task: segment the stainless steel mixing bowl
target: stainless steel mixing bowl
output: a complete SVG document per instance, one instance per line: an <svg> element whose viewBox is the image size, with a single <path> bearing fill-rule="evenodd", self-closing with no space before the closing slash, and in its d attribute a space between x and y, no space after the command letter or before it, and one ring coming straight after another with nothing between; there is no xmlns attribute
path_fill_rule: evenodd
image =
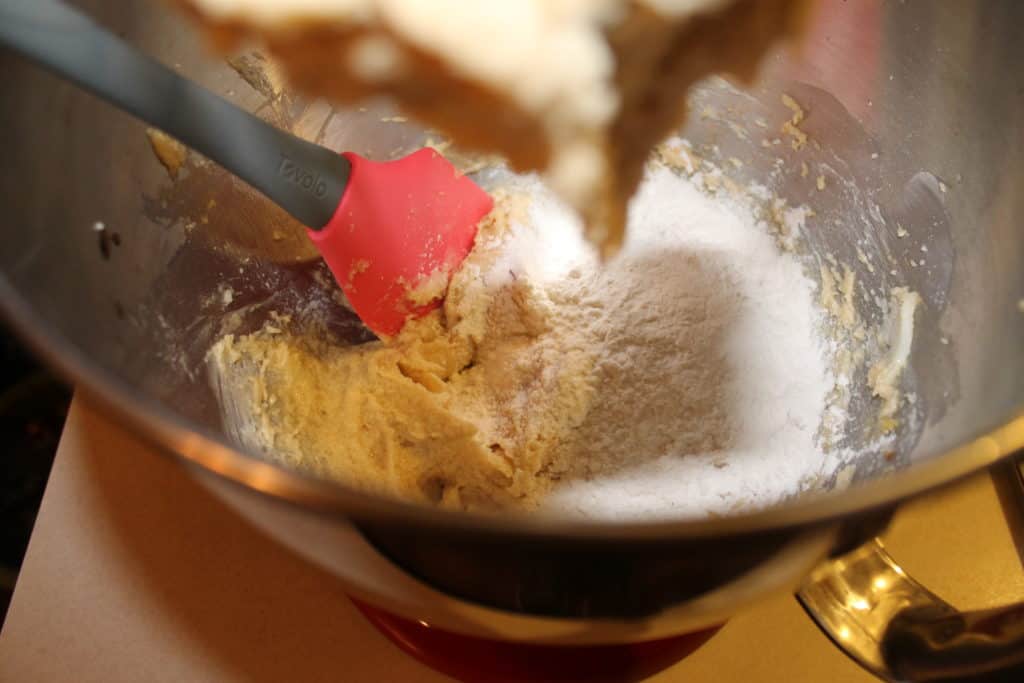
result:
<svg viewBox="0 0 1024 683"><path fill-rule="evenodd" d="M915 397L892 454L861 448L850 488L835 491L835 476L824 477L802 495L769 509L706 520L592 523L457 514L380 499L282 469L238 450L226 435L202 365L203 355L231 310L241 330L256 325L269 308L288 308L322 294L320 267L280 214L215 168L198 166L173 185L154 157L141 124L8 54L0 54L0 120L5 154L0 173L3 248L0 254L0 306L22 334L85 393L190 467L202 481L270 534L345 578L352 591L389 609L451 629L548 642L603 642L655 637L713 624L768 590L792 589L817 565L817 578L836 566L827 562L874 536L902 500L996 463L1024 444L1024 250L1021 245L1024 216L1024 4L1011 0L885 2L822 0L800 54L780 54L769 60L759 83L744 93L714 82L695 93L696 110L725 112L748 131L746 139L717 116L693 116L683 134L714 154L743 157L746 178L765 178L794 203L810 199L815 189L800 178L800 160L828 170L836 190L815 198L818 215L807 237L807 260L832 253L858 270L858 279L879 291L905 284L923 296L907 379ZM335 111L320 102L309 105L210 55L172 11L153 0L89 2L84 7L131 42L225 96L333 146L383 158L423 143L423 130L380 121L382 109ZM802 126L816 143L796 157L777 127L790 113L779 100L786 92L808 111ZM857 448L877 407L862 381L844 443ZM355 342L366 337L349 313L337 306L332 318L337 335ZM868 297L857 299L863 317L877 322L881 313ZM893 661L862 655L862 661L881 673L892 671ZM856 259L858 246L878 268ZM834 618L857 618L832 605Z"/></svg>

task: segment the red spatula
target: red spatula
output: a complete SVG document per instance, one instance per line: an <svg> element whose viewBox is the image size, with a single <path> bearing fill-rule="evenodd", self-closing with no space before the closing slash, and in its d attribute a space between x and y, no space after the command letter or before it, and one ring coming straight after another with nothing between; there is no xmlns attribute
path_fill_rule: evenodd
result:
<svg viewBox="0 0 1024 683"><path fill-rule="evenodd" d="M177 138L255 187L309 228L309 232L356 313L371 330L383 337L398 334L408 317L422 315L438 305L449 278L471 249L479 220L492 209L492 198L432 149L423 149L397 161L373 162L351 153L338 154L283 132L141 54L79 12L56 0L0 0L0 42Z"/></svg>
<svg viewBox="0 0 1024 683"><path fill-rule="evenodd" d="M398 333L409 316L418 316L438 306L452 272L460 265L473 246L478 221L493 208L492 198L433 149L425 148L396 161L374 162L349 152L342 155L351 165L348 183L331 220L321 229L308 231L357 314L378 335L389 336Z"/></svg>

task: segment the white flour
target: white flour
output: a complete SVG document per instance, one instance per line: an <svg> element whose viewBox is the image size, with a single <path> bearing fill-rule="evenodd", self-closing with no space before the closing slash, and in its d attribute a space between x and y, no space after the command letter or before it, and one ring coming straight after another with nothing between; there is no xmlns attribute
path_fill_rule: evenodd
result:
<svg viewBox="0 0 1024 683"><path fill-rule="evenodd" d="M564 281L553 288L556 301L560 292L577 323L572 332L583 345L598 343L598 397L588 435L595 477L561 482L543 504L548 510L610 518L649 516L700 516L769 505L797 492L801 481L820 472L825 457L815 439L833 382L819 337L814 285L792 254L781 251L750 209L720 196L711 198L668 169L652 170L631 205L626 249L604 270L591 265L580 279ZM535 214L536 224L543 226L549 218Z"/></svg>

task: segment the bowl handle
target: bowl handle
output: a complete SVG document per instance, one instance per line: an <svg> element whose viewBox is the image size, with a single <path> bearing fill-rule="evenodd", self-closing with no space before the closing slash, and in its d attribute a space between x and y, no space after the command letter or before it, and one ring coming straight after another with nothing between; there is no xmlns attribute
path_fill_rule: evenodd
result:
<svg viewBox="0 0 1024 683"><path fill-rule="evenodd" d="M891 681L1024 681L1024 603L967 613L958 611L905 573L889 554L878 538L819 566L805 582L796 596L817 624L845 653L880 678ZM992 473L1005 507L1010 492L1019 510L1024 503L1024 481L1013 457L994 467Z"/></svg>

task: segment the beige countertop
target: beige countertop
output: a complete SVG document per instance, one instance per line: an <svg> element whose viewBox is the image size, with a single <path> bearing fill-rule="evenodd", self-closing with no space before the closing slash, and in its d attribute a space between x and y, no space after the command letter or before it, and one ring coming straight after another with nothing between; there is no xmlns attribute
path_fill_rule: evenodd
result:
<svg viewBox="0 0 1024 683"><path fill-rule="evenodd" d="M172 459L160 456L77 399L67 424L25 562L0 639L0 681L104 681L394 681L423 682L448 680L405 656L367 624L348 601L339 582L264 538L191 480ZM1024 598L1024 571L987 474L904 508L886 537L886 545L901 565L958 608L978 608ZM662 683L715 681L860 682L874 681L821 635L791 596L778 596L735 618L692 657L651 679Z"/></svg>

